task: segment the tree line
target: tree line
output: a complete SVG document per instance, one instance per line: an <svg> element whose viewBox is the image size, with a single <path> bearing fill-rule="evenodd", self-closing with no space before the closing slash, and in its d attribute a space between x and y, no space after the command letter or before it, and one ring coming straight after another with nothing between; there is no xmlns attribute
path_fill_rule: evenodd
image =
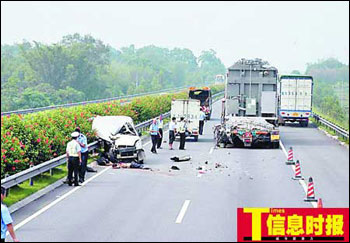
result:
<svg viewBox="0 0 350 243"><path fill-rule="evenodd" d="M20 44L6 45L1 45L1 112L5 111L31 108L119 96L185 86L208 85L214 83L216 74L225 74L226 70L224 65L212 49L203 51L197 58L190 49L182 48L175 48L171 49L158 47L153 45L137 48L133 45L116 49L89 35L83 35L77 34L64 36L58 43L48 44L24 41Z"/></svg>
<svg viewBox="0 0 350 243"><path fill-rule="evenodd" d="M324 60L320 60L317 62L307 64L307 68L305 74L313 76L314 82L313 104L315 108L323 114L332 118L345 128L349 129L349 65L344 64L334 58L329 58Z"/></svg>

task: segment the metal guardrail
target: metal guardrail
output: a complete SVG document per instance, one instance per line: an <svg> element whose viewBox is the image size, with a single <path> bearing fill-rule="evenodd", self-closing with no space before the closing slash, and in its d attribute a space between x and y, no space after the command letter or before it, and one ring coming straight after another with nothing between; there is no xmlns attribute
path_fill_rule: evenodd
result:
<svg viewBox="0 0 350 243"><path fill-rule="evenodd" d="M66 155L62 155L56 158L55 158L33 167L23 171L11 176L5 178L1 180L1 185L7 189L17 185L33 178L43 173L51 170L67 162ZM135 126L135 127L138 132L148 130L150 125L152 124L153 119L149 120L141 123ZM88 145L89 151L93 150L100 147L99 141L95 141ZM212 96L213 99L215 99L222 95L225 92L220 92ZM170 117L170 110L169 112L162 114L163 118L167 118Z"/></svg>
<svg viewBox="0 0 350 243"><path fill-rule="evenodd" d="M35 108L21 110L4 112L1 113L1 116L9 115L14 114L25 114L38 112L48 110L56 109L61 108L65 108L83 105L92 104L102 103L112 101L123 99L127 99L139 97L148 95L159 94L167 92L174 92L182 90L188 88L186 87L179 87L181 88L172 89L168 89L151 92L142 93L140 94L131 95L116 97L97 100L79 102L75 103L66 104L51 106Z"/></svg>
<svg viewBox="0 0 350 243"><path fill-rule="evenodd" d="M347 131L343 128L339 126L338 126L331 122L314 113L312 113L312 117L314 117L316 121L322 124L336 132L336 134L337 134L349 140L349 132Z"/></svg>

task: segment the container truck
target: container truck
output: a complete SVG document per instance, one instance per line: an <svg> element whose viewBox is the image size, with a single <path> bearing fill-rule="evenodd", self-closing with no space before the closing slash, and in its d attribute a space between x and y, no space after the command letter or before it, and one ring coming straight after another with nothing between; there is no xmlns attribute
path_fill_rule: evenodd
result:
<svg viewBox="0 0 350 243"><path fill-rule="evenodd" d="M199 126L200 110L201 106L199 100L189 99L176 99L178 100L173 100L171 104L171 117L175 117L177 121L178 122L179 122L181 117L184 117L186 122L186 137L193 137L195 141L198 141L199 131ZM180 134L176 134L177 137Z"/></svg>
<svg viewBox="0 0 350 243"><path fill-rule="evenodd" d="M261 146L273 148L279 148L279 131L277 125L277 119L278 97L277 92L278 70L274 67L270 66L267 62L260 59L249 60L245 59L241 59L232 66L228 68L227 78L225 84L225 96L223 100L221 124L215 126L214 135L216 139L217 145L235 147L257 147Z"/></svg>
<svg viewBox="0 0 350 243"><path fill-rule="evenodd" d="M309 118L312 112L312 102L313 84L313 80L312 76L294 75L281 75L279 79L279 107L278 120L279 124L283 125L287 122L299 122L300 126L304 127L308 127Z"/></svg>

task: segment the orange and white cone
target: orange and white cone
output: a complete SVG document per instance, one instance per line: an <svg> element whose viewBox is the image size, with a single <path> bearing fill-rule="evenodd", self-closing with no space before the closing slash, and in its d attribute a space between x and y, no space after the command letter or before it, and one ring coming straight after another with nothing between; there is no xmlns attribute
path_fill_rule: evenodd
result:
<svg viewBox="0 0 350 243"><path fill-rule="evenodd" d="M293 158L294 154L293 156L293 149L291 146L288 152L288 156L286 164L289 165L295 165L295 162Z"/></svg>
<svg viewBox="0 0 350 243"><path fill-rule="evenodd" d="M323 205L322 200L320 197L318 200L317 208L323 208Z"/></svg>
<svg viewBox="0 0 350 243"><path fill-rule="evenodd" d="M296 180L304 180L304 179L301 174L301 169L299 160L296 161L295 170L295 176L291 179Z"/></svg>
<svg viewBox="0 0 350 243"><path fill-rule="evenodd" d="M319 201L315 198L314 186L312 177L310 177L308 183L308 187L306 195L307 196L304 200L304 201L309 202L315 202Z"/></svg>

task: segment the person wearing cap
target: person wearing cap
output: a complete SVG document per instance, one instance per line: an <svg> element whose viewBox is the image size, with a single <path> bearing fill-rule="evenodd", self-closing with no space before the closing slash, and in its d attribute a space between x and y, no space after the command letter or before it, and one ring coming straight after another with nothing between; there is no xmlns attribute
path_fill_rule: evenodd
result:
<svg viewBox="0 0 350 243"><path fill-rule="evenodd" d="M162 137L161 136L159 132L159 129L157 119L154 119L150 127L150 132L152 143L152 147L151 152L153 153L157 153L156 146L157 148L158 137Z"/></svg>
<svg viewBox="0 0 350 243"><path fill-rule="evenodd" d="M74 131L71 135L72 139L67 145L66 153L68 161L68 182L69 186L72 186L73 174L74 172L74 186L79 186L78 180L79 178L79 166L80 166L82 162L81 153L81 147L78 142L77 140L79 136L79 132Z"/></svg>
<svg viewBox="0 0 350 243"><path fill-rule="evenodd" d="M7 232L9 232L14 242L19 242L19 241L16 236L13 225L13 221L9 211L7 207L3 203L3 201L6 195L6 189L3 187L1 187L1 242L5 242L6 240L6 236Z"/></svg>
<svg viewBox="0 0 350 243"><path fill-rule="evenodd" d="M162 115L160 115L158 120L158 124L159 132L160 136L158 137L157 146L158 149L162 149L161 148L163 133L163 119Z"/></svg>
<svg viewBox="0 0 350 243"><path fill-rule="evenodd" d="M179 150L185 150L186 131L186 128L185 119L186 118L182 117L181 116L180 121L178 125L178 131L180 135L180 143Z"/></svg>
<svg viewBox="0 0 350 243"><path fill-rule="evenodd" d="M79 135L77 139L77 141L79 144L81 148L81 156L82 162L79 168L79 182L82 183L84 182L87 168L88 154L88 146L87 139L85 135L81 133L81 131L79 127L78 127L74 130L79 133Z"/></svg>

